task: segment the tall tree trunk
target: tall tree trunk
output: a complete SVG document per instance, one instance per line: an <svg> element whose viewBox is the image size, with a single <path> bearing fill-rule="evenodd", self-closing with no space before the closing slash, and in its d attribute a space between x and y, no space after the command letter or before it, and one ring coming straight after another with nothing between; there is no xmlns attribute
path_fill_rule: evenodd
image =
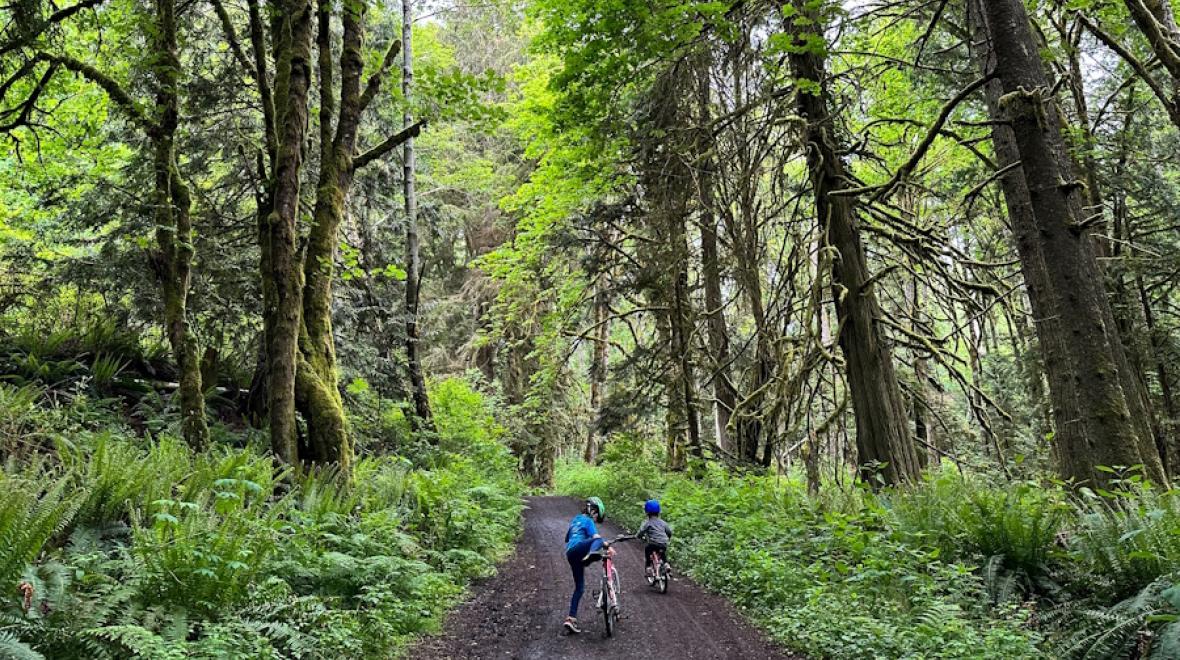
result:
<svg viewBox="0 0 1180 660"><path fill-rule="evenodd" d="M840 330L838 340L846 360L846 372L856 422L858 458L862 476L871 481L878 469L885 484L896 484L917 479L921 465L908 426L908 418L890 350L876 326L880 310L870 280L865 253L856 225L856 210L853 198L836 194L847 181L831 111L832 105L827 86L824 56L813 41L822 39L823 20L812 3L794 0L795 17L789 19L797 41L788 56L794 78L809 82L797 91L797 111L806 121L804 132L808 167L815 198L817 219L828 242L839 254L832 262L832 281Z"/></svg>
<svg viewBox="0 0 1180 660"><path fill-rule="evenodd" d="M303 315L296 389L298 407L307 424L306 443L300 448L302 458L310 463L336 463L346 474L351 462L352 450L348 424L340 391L331 313L333 297L332 289L340 230L356 169L408 139L415 129L410 126L383 141L379 147L357 156L355 152L362 113L379 91L385 74L402 44L396 40L388 49L380 67L370 78L362 92L363 52L367 3L360 1L342 5L342 34L339 61L340 79L338 100L334 88L334 64L331 43L331 5L321 4L317 10L320 93L320 155L315 207L302 268L306 282L303 292Z"/></svg>
<svg viewBox="0 0 1180 660"><path fill-rule="evenodd" d="M724 310L718 249L718 224L714 196L714 158L711 132L707 130L711 120L711 62L706 52L700 56L701 62L698 67L697 104L699 135L697 150L699 161L696 181L700 206L701 274L703 280L708 343L712 364L709 370L713 390L714 406L715 443L732 454L735 450L728 431L729 422L737 401L737 392L731 379L729 344Z"/></svg>
<svg viewBox="0 0 1180 660"><path fill-rule="evenodd" d="M747 395L739 401L735 409L736 423L735 453L747 462L758 463L759 446L764 439L769 449L763 454L765 462L770 456L770 439L777 422L769 413L765 404L775 369L773 346L775 331L770 327L764 306L757 219L752 208L755 182L745 186L738 207L739 217L731 223L735 229L734 243L738 257L735 269L754 323L755 339L755 355L752 378ZM751 174L750 181L756 181L752 166L744 169Z"/></svg>
<svg viewBox="0 0 1180 660"><path fill-rule="evenodd" d="M1176 439L1173 424L1176 413L1170 377L1162 356L1160 338L1155 326L1155 319L1140 268L1132 262L1123 265L1115 280L1118 291L1122 293L1123 314L1128 320L1129 330L1123 332L1126 348L1135 364L1142 395L1150 403L1151 397L1147 389L1147 362L1152 361L1161 392L1164 418L1160 418L1158 406L1151 405L1151 420L1164 468L1171 477L1175 472ZM1127 181L1126 168L1131 149L1130 138L1134 122L1135 85L1128 88L1123 109L1125 119L1121 132L1120 147L1114 173L1117 180ZM1116 255L1123 250L1123 246L1133 244L1135 239L1128 207L1125 187L1120 186L1116 191L1112 204L1116 237L1120 239L1115 242ZM1123 274L1130 270L1130 283L1124 282ZM1128 284L1134 284L1134 293L1130 291ZM1142 333L1135 328L1142 324Z"/></svg>
<svg viewBox="0 0 1180 660"><path fill-rule="evenodd" d="M297 431L295 412L295 385L302 311L302 271L297 246L300 191L300 175L303 163L303 145L308 119L308 101L311 78L312 9L308 0L279 0L272 9L278 28L274 37L276 68L275 89L277 148L274 170L269 184L271 207L266 218L262 249L264 256L264 290L268 286L273 295L273 309L265 310L264 319L271 326L266 333L268 343L268 404L272 449L280 459L291 464L298 462Z"/></svg>
<svg viewBox="0 0 1180 660"><path fill-rule="evenodd" d="M599 417L602 412L604 401L604 392L606 384L608 345L610 321L609 297L606 284L601 278L595 285L595 292L593 305L594 319L592 354L588 377L590 382L590 410L592 419L588 429L585 449L583 455L585 462L592 463L596 460L601 444L599 428Z"/></svg>
<svg viewBox="0 0 1180 660"><path fill-rule="evenodd" d="M1142 401L1143 412L1131 411L1132 417L1138 414L1144 414L1148 429L1155 441L1164 470L1168 473L1168 441L1156 408L1152 403L1147 384L1147 372L1148 354L1152 347L1152 340L1148 321L1145 317L1139 289L1135 280L1141 281L1141 276L1135 274L1129 283L1126 262L1115 268L1108 269L1106 274L1110 292L1114 299L1112 306L1116 328L1123 339L1123 346L1128 362L1126 373L1129 377L1123 379L1124 391L1132 393ZM1116 260L1126 259L1123 246L1135 244L1124 199L1118 199L1115 204L1116 211L1114 215L1112 257Z"/></svg>
<svg viewBox="0 0 1180 660"><path fill-rule="evenodd" d="M1056 369L1050 366L1050 388L1054 403L1061 474L1080 483L1104 483L1110 475L1094 468L1099 465L1118 466L1144 465L1148 477L1161 482L1164 478L1160 458L1150 434L1141 434L1131 416L1128 396L1121 383L1126 362L1087 231L1080 216L1080 202L1076 197L1079 185L1072 181L1056 108L1050 98L1039 55L1023 5L1016 0L983 1L982 24L986 27L991 55L1003 92L996 108L1011 125L1029 201L1029 213L1013 218L1013 222L1032 220L1036 225L1017 229L1019 245L1022 233L1038 245L1046 286L1030 286L1030 298L1048 297L1044 305L1034 301L1034 309L1052 314L1062 335L1042 342L1054 360L1065 358L1061 370L1071 370L1072 383L1063 394L1053 389L1062 379L1053 377Z"/></svg>
<svg viewBox="0 0 1180 660"><path fill-rule="evenodd" d="M320 159L312 226L309 233L302 267L304 276L302 329L296 383L297 406L308 426L300 451L302 460L312 463L336 463L347 473L351 460L351 444L339 386L331 315L332 291L339 230L345 211L344 206L353 181L353 157L360 116L360 81L362 69L364 2L356 2L343 5L339 108L335 99L331 34L331 6L322 3L317 10L317 37L320 96Z"/></svg>
<svg viewBox="0 0 1180 660"><path fill-rule="evenodd" d="M1166 473L1167 457L1167 441L1158 415L1146 385L1146 348L1138 339L1143 335L1136 296L1129 291L1121 273L1105 269L1099 260L1098 265L1105 276L1113 301L1108 306L1112 314L1111 318L1122 340L1124 358L1118 364L1121 385L1127 396L1128 407L1139 436L1150 435L1158 451ZM1078 141L1073 151L1077 169L1085 175L1085 195L1078 220L1088 225L1089 237L1097 258L1101 259L1121 253L1123 243L1112 244L1106 234L1105 201L1094 153L1097 145L1090 123L1078 43L1071 43L1067 49L1069 86L1078 122L1076 130ZM1080 22L1074 28L1075 40L1079 39L1082 32ZM1062 30L1062 39L1069 39L1069 31ZM1134 113L1127 113L1128 130ZM1120 167L1125 161L1125 155L1120 160ZM1123 231L1130 231L1124 222Z"/></svg>
<svg viewBox="0 0 1180 660"><path fill-rule="evenodd" d="M415 429L433 431L434 429L425 380L420 361L419 310L420 277L422 273L417 220L417 200L415 190L415 173L416 167L414 141L410 137L403 145L403 187L406 222L407 273L406 284L406 346L408 366L414 405L414 413L411 420ZM407 104L403 119L404 127L408 129L413 121L409 102L411 98L413 75L412 42L412 0L402 0L403 36L403 69L402 92Z"/></svg>
<svg viewBox="0 0 1180 660"><path fill-rule="evenodd" d="M1040 362L1044 368L1050 391L1050 417L1054 420L1073 420L1078 411L1071 366L1066 355L1060 321L1049 306L1049 282L1040 245L1036 235L1036 224L1028 187L1022 172L1013 169L1006 172L1000 181L1033 316ZM1012 128L1001 120L1000 99L1003 93L1001 82L993 79L984 85L984 96L989 115L994 121L991 127L993 147L997 157L997 167L1004 170L1021 160ZM995 69L994 54L989 48L980 0L972 0L969 4L969 20L973 37L974 56L984 74ZM1055 431L1053 450L1060 463L1061 431ZM1030 388L1040 391L1039 375L1030 373ZM1026 324L1019 322L1019 327L1026 328Z"/></svg>
<svg viewBox="0 0 1180 660"><path fill-rule="evenodd" d="M763 299L761 246L756 200L764 175L759 158L752 153L750 132L759 130L743 118L738 118L733 124L739 135L735 149L733 198L728 204L720 206L735 257L732 265L739 288L749 308L754 325L755 360L746 396L735 390L737 404L733 408L731 447L737 457L752 464L759 462L759 445L766 441L761 463L768 464L773 454L772 438L777 424L774 414L777 406L766 407L768 391L777 366L773 348L778 333L768 323ZM749 61L745 56L747 35L743 34L731 47L729 60L734 108L743 108L748 101L746 85L749 74Z"/></svg>
<svg viewBox="0 0 1180 660"><path fill-rule="evenodd" d="M669 467L676 470L686 467L687 451L698 457L703 457L700 432L693 359L693 338L696 316L688 290L689 247L686 225L693 178L689 166L697 149L697 138L684 130L691 125L690 108L695 104L688 95L684 78L695 73L684 61L678 61L663 72L647 95L641 125L650 133L639 140L639 178L643 193L644 215L648 237L641 249L645 295L655 310L661 352L667 360L662 375L667 407L666 423Z"/></svg>
<svg viewBox="0 0 1180 660"><path fill-rule="evenodd" d="M933 427L928 417L931 404L930 387L929 383L930 377L926 353L914 352L914 389L912 393L912 412L915 438L919 442L918 455L924 467L928 462L938 465L940 458L938 454ZM919 334L925 332L921 290L922 284L920 279L916 274L908 280L910 316L913 321L912 331Z"/></svg>
<svg viewBox="0 0 1180 660"><path fill-rule="evenodd" d="M178 171L175 154L175 137L179 122L180 67L175 0L156 0L155 48L157 60L154 69L157 78L156 107L159 116L149 132L153 148L153 163L155 178L155 215L158 262L157 270L162 286L166 329L179 373L179 392L183 437L195 449L204 449L209 441L201 374L198 344L188 322L188 297L190 289L192 260L194 253L190 194Z"/></svg>
<svg viewBox="0 0 1180 660"><path fill-rule="evenodd" d="M247 0L250 40L255 72L255 83L263 110L263 129L266 156L258 155L257 175L265 184L255 195L256 236L259 248L259 268L263 326L262 340L257 352L256 364L250 387L247 409L253 423L261 427L269 418L269 356L277 306L270 254L269 217L273 207L273 189L268 172L273 172L278 157L277 130L273 92L268 75L268 52L266 32L260 0ZM276 53L280 34L277 28L272 30ZM272 16L272 21L278 22L278 16Z"/></svg>

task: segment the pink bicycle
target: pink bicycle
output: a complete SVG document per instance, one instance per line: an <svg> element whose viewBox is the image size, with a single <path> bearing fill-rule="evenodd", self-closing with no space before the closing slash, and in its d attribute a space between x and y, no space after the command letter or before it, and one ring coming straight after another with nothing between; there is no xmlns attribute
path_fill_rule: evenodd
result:
<svg viewBox="0 0 1180 660"><path fill-rule="evenodd" d="M670 567L658 551L653 551L649 557L650 565L646 577L648 584L657 588L661 594L666 594L668 589L670 578Z"/></svg>
<svg viewBox="0 0 1180 660"><path fill-rule="evenodd" d="M601 588L598 593L596 606L603 613L606 637L612 637L621 612L621 585L619 575L614 561L615 549L611 546L615 543L635 539L632 535L620 535L611 541L605 542L600 553L602 557L603 573Z"/></svg>

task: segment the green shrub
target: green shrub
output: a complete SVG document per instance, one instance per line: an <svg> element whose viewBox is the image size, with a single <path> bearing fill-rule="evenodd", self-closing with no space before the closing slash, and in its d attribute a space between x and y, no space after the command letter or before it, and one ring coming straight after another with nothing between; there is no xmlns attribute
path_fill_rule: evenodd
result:
<svg viewBox="0 0 1180 660"><path fill-rule="evenodd" d="M143 594L154 604L211 613L242 601L270 555L277 551L279 543L279 522L287 507L287 500L270 501L270 492L254 481L242 478L223 478L214 482L210 490L198 493L186 487L191 500L160 499L149 503L147 520L135 520L132 549L145 571Z"/></svg>
<svg viewBox="0 0 1180 660"><path fill-rule="evenodd" d="M623 452L605 457L601 468L569 463L558 466L558 491L580 497L593 494L603 497L616 518L632 525L642 517L642 499L658 495L675 534L670 550L671 562L737 603L789 649L814 657L893 657L1004 658L1039 657L1039 635L1026 627L1027 611L1015 608L990 609L980 577L967 565L945 562L939 549L930 543L914 543L914 534L897 529L887 501L854 489L842 491L832 486L813 499L798 480L768 476L737 476L714 467L697 481L680 475L665 475L649 461L631 459Z"/></svg>
<svg viewBox="0 0 1180 660"><path fill-rule="evenodd" d="M295 474L275 466L271 457L252 449L252 435L198 454L165 432L149 439L133 437L111 419L105 403L77 396L64 407L48 407L37 389L19 397L24 404L0 411L60 446L55 455L34 453L8 461L0 475L0 579L11 587L0 591L0 652L30 657L151 658L395 657L413 636L434 628L471 578L489 573L519 531L522 488L488 402L461 380L439 389L439 447L422 444L407 457L394 455L358 458L349 481L328 469ZM27 609L14 582L29 581L34 593ZM139 410L166 427L172 425L146 404ZM10 395L17 390L5 385L0 395Z"/></svg>
<svg viewBox="0 0 1180 660"><path fill-rule="evenodd" d="M1127 598L1163 577L1180 571L1180 491L1159 492L1147 486L1129 484L1126 489L1100 495L1084 489L1076 502L1080 511L1080 520L1070 539L1074 557L1085 569L1096 590L1110 593L1114 601Z"/></svg>
<svg viewBox="0 0 1180 660"><path fill-rule="evenodd" d="M149 449L144 450L109 432L100 432L88 438L86 443L77 444L62 453L62 461L73 470L81 486L86 489L87 497L79 512L79 523L101 525L119 521L129 522L132 511L142 510L151 502L171 497L173 488L191 469L191 457L188 448L178 440L164 438Z"/></svg>
<svg viewBox="0 0 1180 660"><path fill-rule="evenodd" d="M1027 482L1000 486L985 485L979 478L945 471L928 473L919 486L888 497L892 521L914 544L937 549L945 558L977 563L985 567L984 578L995 602L1036 590L1053 591L1059 588L1047 578L1063 552L1057 542L1062 530L1072 519L1072 511L1059 490Z"/></svg>
<svg viewBox="0 0 1180 660"><path fill-rule="evenodd" d="M9 594L17 593L17 584L28 565L38 557L51 539L65 530L76 513L85 493L71 490L68 480L30 470L34 478L30 479L19 476L0 475L0 593Z"/></svg>

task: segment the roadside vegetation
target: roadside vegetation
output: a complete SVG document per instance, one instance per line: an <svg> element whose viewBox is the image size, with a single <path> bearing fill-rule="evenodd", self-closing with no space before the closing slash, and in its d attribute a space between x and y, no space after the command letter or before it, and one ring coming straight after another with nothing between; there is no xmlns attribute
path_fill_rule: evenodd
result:
<svg viewBox="0 0 1180 660"><path fill-rule="evenodd" d="M1150 647L1153 658L1172 658L1180 654L1180 591L1173 587L1180 569L1180 493L1150 488L1131 475L1099 493L1086 489L1076 494L1043 482L999 483L946 466L928 471L921 482L905 489L874 492L851 481L826 483L818 492L809 492L803 474L745 475L712 468L696 479L666 472L640 441L612 443L596 467L572 460L557 465L557 489L566 495L600 495L614 516L634 529L642 521L644 500L657 497L676 535L669 552L673 565L702 584L731 598L784 647L809 657L956 658L1126 658Z"/></svg>
<svg viewBox="0 0 1180 660"><path fill-rule="evenodd" d="M348 483L332 468L298 471L274 463L256 433L215 424L212 447L197 454L176 436L177 413L142 400L136 410L152 429L138 432L128 425L123 400L106 396L118 379L104 385L92 370L47 359L40 364L78 376L67 389L0 383L0 444L7 457L0 475L0 581L6 588L0 611L0 658L393 658L412 636L432 630L473 578L488 575L518 533L522 489L490 402L460 378L436 382L431 391L436 403L437 443L414 444L399 407L366 394L359 382L356 420L360 442L399 449L358 459Z"/></svg>

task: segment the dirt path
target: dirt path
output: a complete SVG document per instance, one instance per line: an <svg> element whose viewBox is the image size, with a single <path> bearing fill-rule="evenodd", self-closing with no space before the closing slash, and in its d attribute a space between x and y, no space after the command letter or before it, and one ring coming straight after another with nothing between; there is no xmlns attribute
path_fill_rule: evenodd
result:
<svg viewBox="0 0 1180 660"><path fill-rule="evenodd" d="M565 637L560 629L574 585L563 552L563 540L569 520L580 510L580 501L558 497L528 497L524 532L514 555L500 566L498 575L475 588L474 598L449 617L441 635L425 640L409 651L408 658L439 659L581 660L635 657L678 660L733 659L769 660L789 658L773 648L757 630L741 620L731 604L680 576L672 583L668 594L662 595L649 588L643 578L642 544L637 541L620 544L617 565L623 582L623 616L613 638L604 638L602 618L595 615L593 591L602 574L598 564L588 567L586 594L582 599L579 619L584 633ZM620 529L608 521L599 531L608 538L620 533ZM670 558L675 566L675 544Z"/></svg>

